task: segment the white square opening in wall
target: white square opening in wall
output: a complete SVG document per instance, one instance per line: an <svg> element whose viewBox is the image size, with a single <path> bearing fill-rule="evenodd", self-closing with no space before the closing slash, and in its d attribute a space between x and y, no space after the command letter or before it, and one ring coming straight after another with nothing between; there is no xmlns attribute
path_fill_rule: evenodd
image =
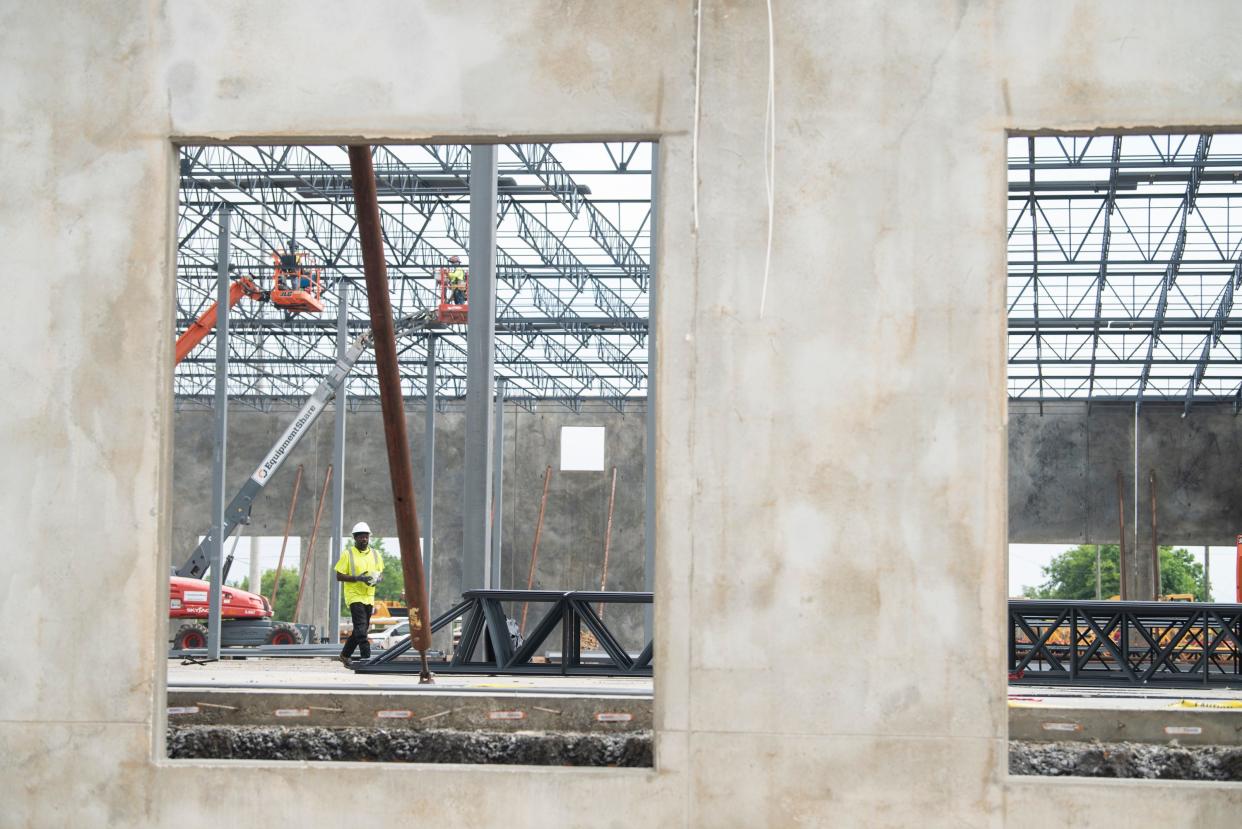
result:
<svg viewBox="0 0 1242 829"><path fill-rule="evenodd" d="M603 471L605 467L605 427L561 427L561 458L560 467L561 471Z"/></svg>

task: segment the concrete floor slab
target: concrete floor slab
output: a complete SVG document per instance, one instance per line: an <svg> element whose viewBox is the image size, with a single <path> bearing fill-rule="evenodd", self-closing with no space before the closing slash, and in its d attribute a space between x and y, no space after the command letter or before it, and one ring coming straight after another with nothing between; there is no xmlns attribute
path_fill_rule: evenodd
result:
<svg viewBox="0 0 1242 829"><path fill-rule="evenodd" d="M356 674L331 660L250 659L243 662L224 661L205 665L183 665L170 660L167 703L169 726L202 725L281 725L336 728L373 726L386 728L572 732L627 732L651 730L654 718L651 679L599 677L534 677L440 676L434 684L420 686L414 676Z"/></svg>
<svg viewBox="0 0 1242 829"><path fill-rule="evenodd" d="M1215 689L1202 690L1143 688L1128 689L1046 688L1021 686L1011 688L1008 696L1010 740L1049 741L1120 741L1154 743L1176 742L1187 745L1234 745L1242 738L1242 693Z"/></svg>

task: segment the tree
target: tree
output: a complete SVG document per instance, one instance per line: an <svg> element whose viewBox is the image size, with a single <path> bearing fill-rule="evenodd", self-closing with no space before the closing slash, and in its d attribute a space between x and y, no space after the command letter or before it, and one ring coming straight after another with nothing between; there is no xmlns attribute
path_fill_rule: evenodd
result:
<svg viewBox="0 0 1242 829"><path fill-rule="evenodd" d="M1094 545L1081 545L1055 556L1048 566L1041 568L1047 581L1038 587L1024 587L1025 596L1042 599L1094 599L1096 589L1096 557ZM1161 571L1161 594L1193 594L1196 601L1203 601L1203 567L1186 549L1163 546L1159 550ZM1119 545L1101 545L1101 599L1120 593Z"/></svg>
<svg viewBox="0 0 1242 829"><path fill-rule="evenodd" d="M370 542L381 556L384 564L384 579L376 586L376 599L393 602L404 602L404 587L402 566L400 556L387 552L384 538L376 538Z"/></svg>
<svg viewBox="0 0 1242 829"><path fill-rule="evenodd" d="M284 568L281 572L280 588L273 608L274 614L272 619L280 621L293 621L293 615L296 603L300 579L299 569L294 568ZM275 570L266 570L261 577L260 590L261 595L270 599L275 578ZM250 591L249 578L245 577L240 584L241 589Z"/></svg>

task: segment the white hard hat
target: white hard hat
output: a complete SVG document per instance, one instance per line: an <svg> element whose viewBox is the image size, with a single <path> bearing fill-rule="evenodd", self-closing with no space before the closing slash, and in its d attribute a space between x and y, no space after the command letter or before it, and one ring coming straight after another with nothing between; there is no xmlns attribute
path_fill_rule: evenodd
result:
<svg viewBox="0 0 1242 829"><path fill-rule="evenodd" d="M351 534L355 535L359 533L365 533L370 534L371 530L369 526L366 522L359 522L353 526Z"/></svg>

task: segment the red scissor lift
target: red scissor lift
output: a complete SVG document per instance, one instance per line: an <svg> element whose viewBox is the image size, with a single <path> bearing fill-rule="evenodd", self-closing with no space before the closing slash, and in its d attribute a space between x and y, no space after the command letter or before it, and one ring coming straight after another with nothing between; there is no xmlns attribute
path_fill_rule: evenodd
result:
<svg viewBox="0 0 1242 829"><path fill-rule="evenodd" d="M439 322L446 324L466 324L468 315L468 275L461 285L462 292L467 297L467 301L460 304L452 303L451 298L451 290L448 283L449 269L441 267L439 275L439 288L440 294L437 315Z"/></svg>

